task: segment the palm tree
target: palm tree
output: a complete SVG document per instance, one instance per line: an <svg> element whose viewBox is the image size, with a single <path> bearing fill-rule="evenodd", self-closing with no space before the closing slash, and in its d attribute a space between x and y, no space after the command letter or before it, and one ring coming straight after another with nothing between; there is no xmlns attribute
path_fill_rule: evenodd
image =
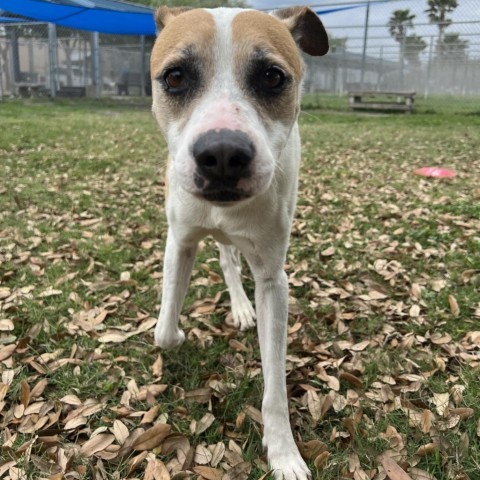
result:
<svg viewBox="0 0 480 480"><path fill-rule="evenodd" d="M427 44L423 38L415 34L411 34L413 35L408 35L405 39L405 57L410 65L418 66L420 63L419 55L427 46Z"/></svg>
<svg viewBox="0 0 480 480"><path fill-rule="evenodd" d="M413 27L413 20L416 16L411 13L409 9L398 9L393 12L387 24L391 35L400 45L400 59L401 63L400 74L400 83L403 88L404 76L405 43L407 27Z"/></svg>
<svg viewBox="0 0 480 480"><path fill-rule="evenodd" d="M400 9L394 11L388 22L389 31L392 37L398 42L402 45L406 34L407 27L413 27L413 20L415 17L415 15L411 13L409 9Z"/></svg>
<svg viewBox="0 0 480 480"><path fill-rule="evenodd" d="M437 44L437 49L439 54L443 54L443 37L445 29L452 23L451 19L446 16L458 7L458 0L427 0L428 9L424 12L428 14L430 23L438 25L439 32Z"/></svg>
<svg viewBox="0 0 480 480"><path fill-rule="evenodd" d="M333 53L346 50L346 46L348 39L347 37L334 37L333 35L329 35L329 38L330 52Z"/></svg>
<svg viewBox="0 0 480 480"><path fill-rule="evenodd" d="M469 41L461 38L459 33L448 33L443 36L442 42L442 49L444 56L454 58L464 58L467 50L469 46Z"/></svg>

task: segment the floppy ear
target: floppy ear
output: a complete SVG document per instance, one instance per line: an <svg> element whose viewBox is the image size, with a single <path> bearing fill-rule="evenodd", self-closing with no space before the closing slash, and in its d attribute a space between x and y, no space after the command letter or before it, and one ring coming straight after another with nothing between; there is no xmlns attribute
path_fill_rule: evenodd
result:
<svg viewBox="0 0 480 480"><path fill-rule="evenodd" d="M167 6L162 6L157 9L154 18L155 18L155 22L157 26L157 30L160 32L174 17L179 15L187 11L193 9L189 7L176 7L170 8Z"/></svg>
<svg viewBox="0 0 480 480"><path fill-rule="evenodd" d="M310 8L299 6L276 10L271 13L281 20L287 26L300 49L306 53L313 56L323 56L329 51L329 43L327 34L323 25L318 16Z"/></svg>

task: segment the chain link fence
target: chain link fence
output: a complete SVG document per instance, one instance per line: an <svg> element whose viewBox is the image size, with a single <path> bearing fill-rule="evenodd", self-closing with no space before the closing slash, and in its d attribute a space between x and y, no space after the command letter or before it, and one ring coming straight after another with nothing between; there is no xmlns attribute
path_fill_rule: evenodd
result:
<svg viewBox="0 0 480 480"><path fill-rule="evenodd" d="M341 95L353 90L374 91L415 91L418 96L444 95L459 96L480 95L480 7L477 0L460 0L457 10L450 14L451 22L431 23L426 12L427 0L378 2L373 0L365 6L365 2L346 12L324 15L322 19L331 37L331 51L327 56L319 58L305 57L308 71L305 83L305 92L311 94L328 92ZM149 75L149 57L154 37L116 36L80 31L43 23L0 24L0 96L71 96L148 95L151 90ZM401 12L406 3L409 12ZM337 1L330 6L339 6Z"/></svg>
<svg viewBox="0 0 480 480"><path fill-rule="evenodd" d="M309 72L306 81L306 93L327 92L340 94L350 91L414 91L425 98L431 95L448 95L455 96L480 95L480 2L471 0L459 0L457 9L447 14L446 20L438 22L431 21L426 11L428 7L426 0L411 1L369 2L342 14L326 15L322 18L331 38L331 53L323 58L305 58Z"/></svg>
<svg viewBox="0 0 480 480"><path fill-rule="evenodd" d="M0 25L0 96L85 96L96 97L116 95L148 95L151 90L149 75L149 56L155 37L133 36L120 36L101 34L71 29L43 23L16 23Z"/></svg>

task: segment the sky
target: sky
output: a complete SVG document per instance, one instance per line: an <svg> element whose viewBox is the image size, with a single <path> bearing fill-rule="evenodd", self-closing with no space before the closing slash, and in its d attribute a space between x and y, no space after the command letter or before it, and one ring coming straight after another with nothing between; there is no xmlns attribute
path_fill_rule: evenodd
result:
<svg viewBox="0 0 480 480"><path fill-rule="evenodd" d="M372 0L370 8L369 23L369 54L378 55L382 47L382 55L394 59L398 53L398 44L391 38L386 25L393 11L399 9L408 9L417 16L414 21L417 25L408 34L414 33L423 37L428 43L432 36L436 37L438 31L437 27L428 24L428 17L424 12L427 7L427 0L391 0L384 2L376 2ZM360 52L362 48L365 21L366 7L357 5L357 8L320 16L328 32L337 37L348 37L347 48L352 51ZM476 21L476 23L457 23L448 27L447 32L459 33L470 42L470 55L480 58L480 0L458 0L459 7L450 15L454 22L471 22ZM348 6L348 0L319 0L315 3L310 3L303 0L249 0L248 2L252 7L262 9L270 9L297 4L314 6L316 10L328 9L343 6ZM351 4L359 3L355 1Z"/></svg>

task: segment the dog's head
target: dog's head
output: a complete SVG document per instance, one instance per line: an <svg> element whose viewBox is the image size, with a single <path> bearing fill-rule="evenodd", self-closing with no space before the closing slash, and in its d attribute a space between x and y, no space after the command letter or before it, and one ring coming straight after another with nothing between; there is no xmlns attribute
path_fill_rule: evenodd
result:
<svg viewBox="0 0 480 480"><path fill-rule="evenodd" d="M311 55L324 55L328 50L328 38L321 22L315 13L306 7L297 7L279 10L271 14L250 10L220 8L216 9L184 9L160 7L155 16L159 32L151 57L151 70L153 90L153 112L166 139L173 160L170 173L183 189L201 198L220 204L230 204L256 195L266 190L272 181L279 158L298 115L303 68L299 49Z"/></svg>

